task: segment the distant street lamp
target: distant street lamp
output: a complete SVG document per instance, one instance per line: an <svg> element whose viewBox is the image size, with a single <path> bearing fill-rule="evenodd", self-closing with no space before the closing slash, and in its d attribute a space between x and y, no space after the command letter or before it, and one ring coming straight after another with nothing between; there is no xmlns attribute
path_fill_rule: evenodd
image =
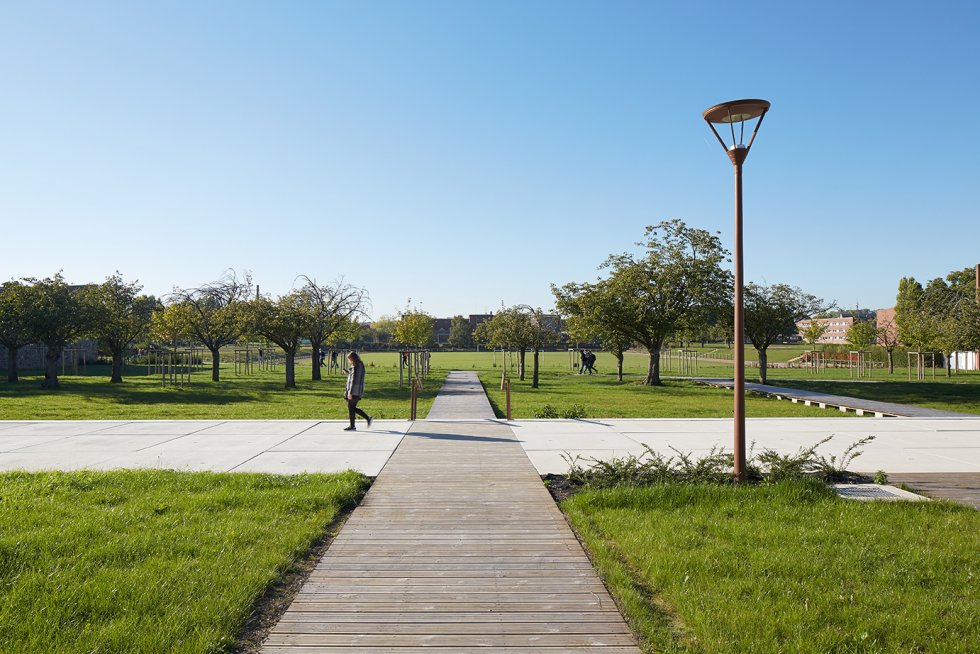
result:
<svg viewBox="0 0 980 654"><path fill-rule="evenodd" d="M765 115L771 106L768 101L757 99L746 99L721 103L703 111L703 117L733 163L735 172L735 242L734 263L735 271L734 294L734 335L736 344L734 362L734 471L736 481L745 481L746 477L744 353L743 279L742 210L742 167ZM714 124L730 124L732 143L728 145L715 128ZM758 118L748 143L744 144L745 122ZM739 124L739 134L736 140L735 124Z"/></svg>

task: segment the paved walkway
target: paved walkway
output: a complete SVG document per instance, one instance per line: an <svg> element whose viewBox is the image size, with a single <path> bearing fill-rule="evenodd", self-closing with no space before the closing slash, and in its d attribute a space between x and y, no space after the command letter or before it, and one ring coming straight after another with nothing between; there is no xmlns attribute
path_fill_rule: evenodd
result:
<svg viewBox="0 0 980 654"><path fill-rule="evenodd" d="M802 402L808 406L814 405L823 408L836 408L844 411L848 409L856 411L860 415L867 413L880 417L971 417L971 414L967 414L909 405L836 395L814 391L746 382L745 386L746 390L795 402ZM735 382L729 379L692 378L696 381L717 386L731 388Z"/></svg>
<svg viewBox="0 0 980 654"><path fill-rule="evenodd" d="M629 630L509 427L488 419L439 421L416 421L264 645L263 654L352 652L408 654L432 647L461 654L473 652L603 652L607 654L640 654ZM457 415L465 405L487 416L489 405L473 373L452 373L436 402L437 415Z"/></svg>

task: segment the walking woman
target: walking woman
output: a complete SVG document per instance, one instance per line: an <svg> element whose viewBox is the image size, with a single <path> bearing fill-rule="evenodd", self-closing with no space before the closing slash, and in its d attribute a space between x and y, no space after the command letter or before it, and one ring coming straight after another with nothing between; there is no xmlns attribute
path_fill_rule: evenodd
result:
<svg viewBox="0 0 980 654"><path fill-rule="evenodd" d="M347 356L350 367L347 371L348 375L345 393L345 399L348 405L350 426L343 430L348 431L356 431L355 420L357 414L365 419L369 428L372 422L372 417L356 406L364 394L365 370L364 364L356 352L350 351Z"/></svg>

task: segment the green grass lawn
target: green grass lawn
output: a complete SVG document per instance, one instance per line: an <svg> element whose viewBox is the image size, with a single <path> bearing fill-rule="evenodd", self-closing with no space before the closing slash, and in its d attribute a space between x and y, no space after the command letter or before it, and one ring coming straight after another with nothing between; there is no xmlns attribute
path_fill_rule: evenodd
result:
<svg viewBox="0 0 980 654"><path fill-rule="evenodd" d="M667 485L582 492L561 505L591 551L594 561L648 652L731 653L897 653L919 652L967 653L980 651L980 597L977 580L980 557L980 512L948 503L862 502L841 500L819 483L796 482L762 487L725 487Z"/></svg>
<svg viewBox="0 0 980 654"><path fill-rule="evenodd" d="M234 646L258 598L311 547L344 512L354 506L369 484L361 474L279 476L251 474L186 473L145 471L49 473L7 473L0 476L0 651L63 654L101 652L227 652Z"/></svg>
<svg viewBox="0 0 980 654"><path fill-rule="evenodd" d="M515 377L511 379L512 418L532 418L547 404L561 411L577 404L584 408L586 417L599 418L666 418L670 417L701 418L733 417L733 394L731 390L707 386L684 380L665 380L662 387L643 386L634 378L620 384L615 376L599 375L580 375L566 371L552 371L540 378L538 390L531 388L530 376L523 383ZM850 415L756 395L746 395L746 416L751 417L838 417ZM500 372L481 372L480 376L497 416L505 416L505 395L500 389Z"/></svg>
<svg viewBox="0 0 980 654"><path fill-rule="evenodd" d="M162 387L159 376L146 376L146 367L130 367L121 384L110 384L107 366L87 366L84 375L60 377L60 391L40 390L41 376L26 375L17 383L0 382L0 419L347 419L347 408L343 398L346 376L342 374L324 375L322 381L312 382L309 360L298 362L296 373L297 389L284 390L284 371L260 371L248 376L236 376L233 365L223 365L220 383L210 381L210 370L193 373L191 383L182 388ZM366 391L360 407L377 418L409 418L410 392L408 385L398 386L397 354L384 355L366 355ZM419 399L419 416L425 416L445 378L446 370L432 369Z"/></svg>
<svg viewBox="0 0 980 654"><path fill-rule="evenodd" d="M297 362L297 389L284 390L284 369L237 376L232 363L223 363L221 382L211 383L209 369L194 373L191 383L182 388L162 387L159 377L146 375L146 367L128 367L122 384L109 384L107 366L88 366L77 376L62 376L60 391L41 391L38 371L28 371L16 385L0 381L0 419L345 419L346 406L342 399L345 375L326 375L320 382L312 382L309 359ZM514 417L529 418L547 403L559 409L575 404L583 405L592 417L727 417L731 415L731 391L711 389L671 378L680 371L663 369L664 387L648 388L635 384L646 372L647 356L633 351L625 356L626 384L616 383L614 356L598 352L598 376L579 376L572 366L578 360L575 352L545 352L541 359L541 388L532 390L516 379L516 355L507 360L513 384ZM772 369L769 382L836 393L980 414L980 394L971 392L980 381L980 373L962 373L949 382L906 382L898 372L885 384L832 382L849 379L847 369L829 369L816 376L805 369ZM380 418L407 418L409 413L409 387L398 385L398 352L364 354L367 370L367 390L362 408ZM478 371L488 389L498 388L503 358L499 352L435 352L432 357L432 370L419 401L419 416L425 416L449 369ZM840 416L844 414L748 395L748 416ZM702 363L697 373L702 377L732 377L730 363ZM490 394L498 415L503 415L503 398ZM749 368L746 378L754 381L757 372ZM527 358L528 381L531 373L531 354ZM884 373L876 370L874 379L881 379ZM786 346L786 357L794 352L791 346Z"/></svg>

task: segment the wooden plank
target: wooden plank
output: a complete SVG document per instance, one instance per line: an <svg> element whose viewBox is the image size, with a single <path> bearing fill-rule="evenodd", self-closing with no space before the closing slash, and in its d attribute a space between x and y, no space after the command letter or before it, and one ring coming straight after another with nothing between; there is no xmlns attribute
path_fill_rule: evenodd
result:
<svg viewBox="0 0 980 654"><path fill-rule="evenodd" d="M506 654L541 652L602 652L606 654L640 654L629 629L509 428L491 421L442 422L418 421L403 439L372 487L270 635L261 652L268 654L351 652L408 654L435 647L454 654L491 651Z"/></svg>

